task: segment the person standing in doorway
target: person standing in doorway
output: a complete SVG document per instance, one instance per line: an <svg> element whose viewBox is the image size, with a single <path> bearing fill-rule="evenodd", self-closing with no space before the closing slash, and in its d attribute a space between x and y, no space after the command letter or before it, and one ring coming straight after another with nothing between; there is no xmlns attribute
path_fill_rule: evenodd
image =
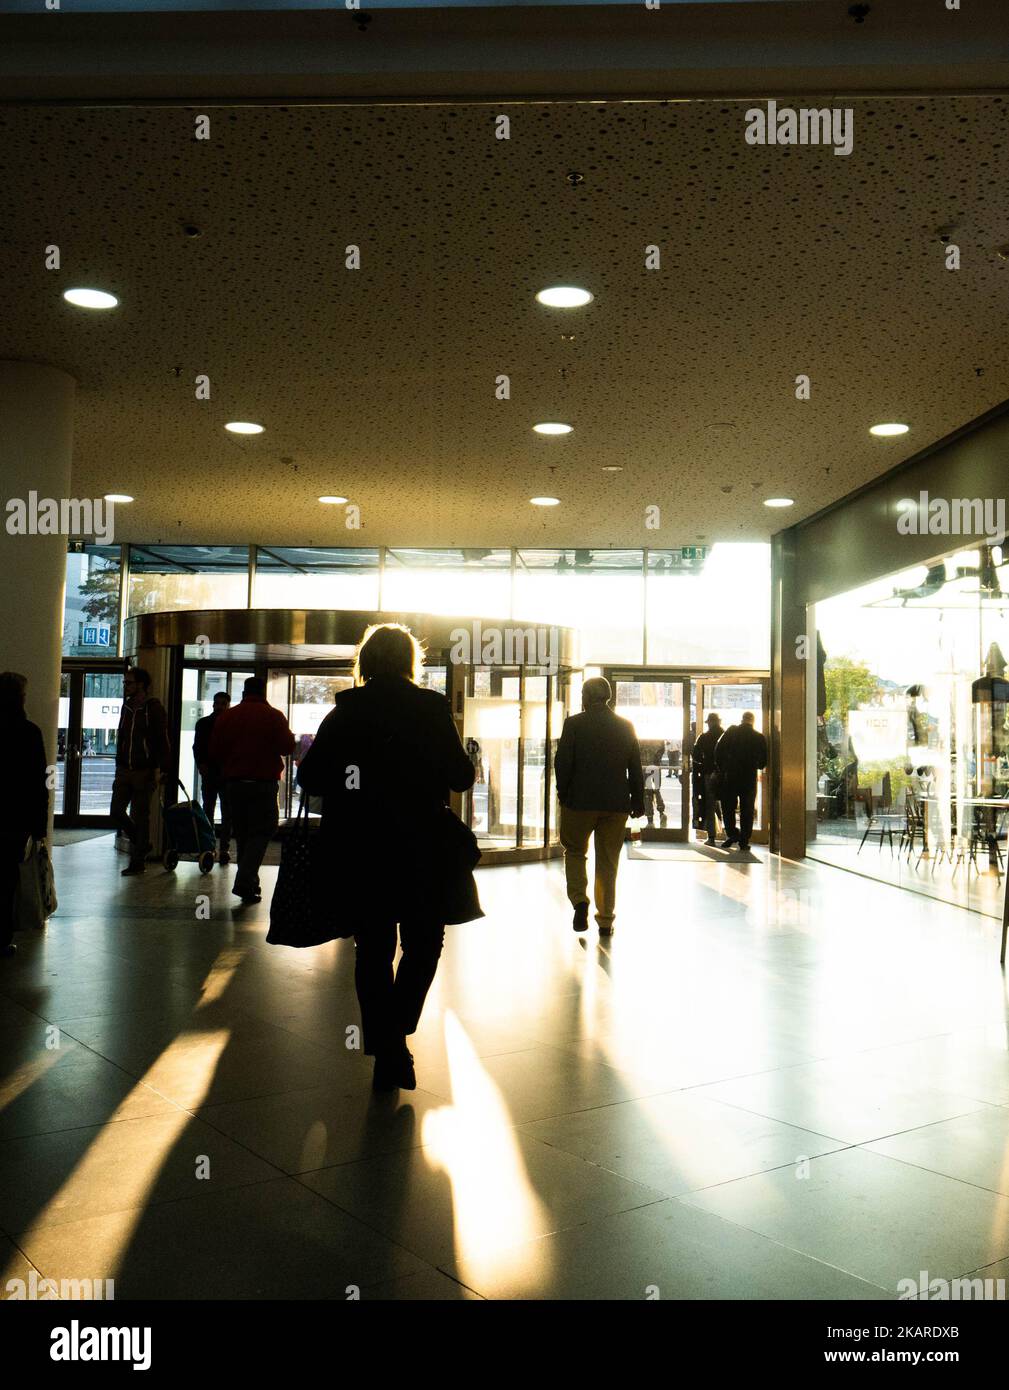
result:
<svg viewBox="0 0 1009 1390"><path fill-rule="evenodd" d="M213 695L212 712L196 722L194 733L193 752L201 780L201 799L203 808L212 826L214 825L216 804L220 800L221 820L219 851L219 864L224 866L230 863L231 826L225 785L219 766L213 762L210 756L210 744L213 731L219 716L231 707L231 697L227 691L219 690Z"/></svg>
<svg viewBox="0 0 1009 1390"><path fill-rule="evenodd" d="M134 668L126 672L124 678L124 699L117 733L116 764L110 810L113 823L130 841L130 861L122 876L129 876L143 873L149 847L150 805L160 778L169 772L171 752L165 707L150 694L151 678L146 669Z"/></svg>
<svg viewBox="0 0 1009 1390"><path fill-rule="evenodd" d="M0 808L0 958L13 956L17 949L13 942L15 907L20 876L20 867L26 856L30 840L43 840L47 833L49 811L46 757L41 729L27 718L25 710L26 677L18 673L7 671L0 674L0 727L5 749L5 786Z"/></svg>
<svg viewBox="0 0 1009 1390"><path fill-rule="evenodd" d="M758 772L767 766L768 753L766 737L754 729L754 713L747 711L742 715L740 724L731 726L723 735L715 748L715 760L721 782L720 798L727 836L720 847L724 850L735 844L743 853L749 849L755 810ZM736 803L739 807L739 830L736 829Z"/></svg>
<svg viewBox="0 0 1009 1390"><path fill-rule="evenodd" d="M560 837L564 851L567 894L574 909L573 929L584 932L588 924L587 853L590 838L594 839L596 918L601 936L613 934L616 880L628 813L638 818L645 814L643 778L640 749L632 724L612 711L612 689L605 677L587 679L582 689L582 713L565 719L555 761L557 791L561 808Z"/></svg>
<svg viewBox="0 0 1009 1390"><path fill-rule="evenodd" d="M718 773L715 760L716 747L722 736L721 717L713 712L707 716L705 732L695 741L692 752L693 770L700 777L703 793L703 824L707 833L706 846L716 846L716 816L718 809Z"/></svg>
<svg viewBox="0 0 1009 1390"><path fill-rule="evenodd" d="M645 813L649 827L654 825L655 812L658 811L660 828L664 828L666 824L665 803L661 794L662 759L666 751L664 741L655 741L640 744L643 772Z"/></svg>
<svg viewBox="0 0 1009 1390"><path fill-rule="evenodd" d="M279 823L278 787L284 768L284 758L295 750L295 737L282 713L267 703L265 681L255 676L245 679L242 702L220 714L212 732L209 748L210 761L221 770L239 862L232 891L245 905L262 901L259 871L270 840Z"/></svg>

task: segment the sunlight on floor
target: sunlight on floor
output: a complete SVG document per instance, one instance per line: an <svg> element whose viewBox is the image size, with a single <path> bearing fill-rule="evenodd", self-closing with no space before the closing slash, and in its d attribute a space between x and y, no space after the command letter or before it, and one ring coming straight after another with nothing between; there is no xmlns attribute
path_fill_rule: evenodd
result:
<svg viewBox="0 0 1009 1390"><path fill-rule="evenodd" d="M456 1254L462 1278L491 1263L502 1278L520 1274L527 1255L518 1245L549 1229L544 1208L531 1185L509 1112L497 1087L488 1076L465 1030L452 1010L446 1010L444 1029L451 1078L452 1104L425 1114L421 1135L428 1156L448 1174L452 1189Z"/></svg>

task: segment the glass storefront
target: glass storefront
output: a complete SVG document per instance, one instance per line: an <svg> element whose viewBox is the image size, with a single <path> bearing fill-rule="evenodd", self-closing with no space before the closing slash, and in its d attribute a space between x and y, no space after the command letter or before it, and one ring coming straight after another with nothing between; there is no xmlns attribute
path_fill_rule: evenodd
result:
<svg viewBox="0 0 1009 1390"><path fill-rule="evenodd" d="M67 554L62 643L63 657L116 657L119 649L119 613L121 578L121 554L119 546L101 546L85 545Z"/></svg>
<svg viewBox="0 0 1009 1390"><path fill-rule="evenodd" d="M695 664L706 667L717 663L751 669L767 667L770 636L770 550L766 544L715 544L708 553L695 546L676 551L648 550L645 663L650 666Z"/></svg>
<svg viewBox="0 0 1009 1390"><path fill-rule="evenodd" d="M126 616L160 611L247 608L404 612L515 619L578 630L583 662L658 665L719 664L750 669L767 666L770 637L770 548L767 544L722 543L711 546L630 550L593 549L425 548L158 545L78 546L69 554L63 642L65 656L117 655L122 554L129 571Z"/></svg>
<svg viewBox="0 0 1009 1390"><path fill-rule="evenodd" d="M379 607L380 556L376 548L256 547L252 607L273 608L327 608L370 611Z"/></svg>
<svg viewBox="0 0 1009 1390"><path fill-rule="evenodd" d="M92 671L79 668L61 675L57 738L57 758L54 814L62 818L94 820L108 816L115 768L117 734L123 699L123 677L120 669Z"/></svg>
<svg viewBox="0 0 1009 1390"><path fill-rule="evenodd" d="M580 688L569 671L549 673L534 667L475 666L466 673L463 742L477 772L474 787L463 797L463 817L484 849L539 850L557 844L559 818L552 773L553 759L565 715L572 712L570 700Z"/></svg>
<svg viewBox="0 0 1009 1390"><path fill-rule="evenodd" d="M1000 546L952 552L932 562L816 604L809 616L815 636L816 682L809 682L807 835L809 856L1000 917L1009 805L1009 682L1006 678L1009 625L1009 567L1003 565Z"/></svg>
<svg viewBox="0 0 1009 1390"><path fill-rule="evenodd" d="M465 813L485 846L540 851L556 843L559 817L551 769L564 716L579 709L581 674L574 666L623 664L626 674L674 657L753 670L766 665L769 642L769 546L725 544L659 550L269 546L196 546L148 544L76 548L69 558L65 651L91 651L91 641L109 640L110 667L118 644L119 609L124 606L131 628L148 614L259 609L375 615L398 612L515 623L516 630L486 627L472 661L450 673L443 664L456 637L432 653L421 683L453 696L454 710L476 766L477 784L465 800ZM324 643L309 658L315 666L332 651L334 669L270 672L270 699L290 711L302 756L337 690L349 682L348 647ZM195 795L200 794L191 743L196 721L210 710L214 689L231 687L235 700L250 666L239 645L206 653L210 660L191 661L184 674L179 757L180 778ZM689 798L682 796L684 741L682 691L677 731L646 732L650 800L656 827L686 832ZM557 669L544 636L553 627L576 633L564 665ZM100 725L85 720L80 737L83 763L86 737L97 748ZM281 788L286 806L297 800L290 769ZM274 656L286 667L295 654L289 650ZM492 649L504 630L503 657ZM119 597L123 574L127 575L125 605ZM645 717L643 704L636 704L634 720ZM105 799L96 787L87 797Z"/></svg>
<svg viewBox="0 0 1009 1390"><path fill-rule="evenodd" d="M509 549L486 550L481 549L437 550L388 548L385 553L382 593L383 611L473 616L506 615L511 612L511 553Z"/></svg>
<svg viewBox="0 0 1009 1390"><path fill-rule="evenodd" d="M596 662L641 662L644 637L644 580L642 551L576 550L519 550L516 557L514 612L516 618L573 628L580 633L583 658Z"/></svg>
<svg viewBox="0 0 1009 1390"><path fill-rule="evenodd" d="M247 546L134 546L130 547L128 614L186 609L195 610L245 607L248 603L249 552Z"/></svg>

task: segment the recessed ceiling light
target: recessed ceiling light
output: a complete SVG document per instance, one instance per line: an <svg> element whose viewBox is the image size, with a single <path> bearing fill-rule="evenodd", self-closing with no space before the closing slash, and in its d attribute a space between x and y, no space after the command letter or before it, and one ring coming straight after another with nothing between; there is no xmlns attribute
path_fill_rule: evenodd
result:
<svg viewBox="0 0 1009 1390"><path fill-rule="evenodd" d="M118 298L112 294L95 289L83 288L72 288L64 291L63 296L66 301L78 307L93 309L108 309L116 307L119 303Z"/></svg>
<svg viewBox="0 0 1009 1390"><path fill-rule="evenodd" d="M782 497L765 499L764 506L771 508L786 508L794 505L794 499Z"/></svg>
<svg viewBox="0 0 1009 1390"><path fill-rule="evenodd" d="M545 497L535 497L528 499L532 505L543 507L552 507L560 504L560 498Z"/></svg>
<svg viewBox="0 0 1009 1390"><path fill-rule="evenodd" d="M623 465L601 465L601 471L612 473L623 471Z"/></svg>
<svg viewBox="0 0 1009 1390"><path fill-rule="evenodd" d="M570 424L555 422L546 422L533 425L533 430L538 433L544 435L564 435L572 432L573 428Z"/></svg>
<svg viewBox="0 0 1009 1390"><path fill-rule="evenodd" d="M104 500L116 503L130 503L134 501L133 497L126 494L112 493L104 494Z"/></svg>
<svg viewBox="0 0 1009 1390"><path fill-rule="evenodd" d="M907 424L895 422L877 424L870 427L870 433L875 436L880 437L887 437L903 435L908 432L909 428Z"/></svg>
<svg viewBox="0 0 1009 1390"><path fill-rule="evenodd" d="M346 497L333 495L323 495L318 498L318 501L323 504L334 505L345 504L348 500Z"/></svg>
<svg viewBox="0 0 1009 1390"><path fill-rule="evenodd" d="M556 286L542 290L536 294L537 301L549 307L568 308L581 307L593 301L593 295L588 291L580 288L569 286Z"/></svg>
<svg viewBox="0 0 1009 1390"><path fill-rule="evenodd" d="M230 432L238 434L249 435L254 435L264 432L264 427L256 423L239 421L226 423L224 428Z"/></svg>

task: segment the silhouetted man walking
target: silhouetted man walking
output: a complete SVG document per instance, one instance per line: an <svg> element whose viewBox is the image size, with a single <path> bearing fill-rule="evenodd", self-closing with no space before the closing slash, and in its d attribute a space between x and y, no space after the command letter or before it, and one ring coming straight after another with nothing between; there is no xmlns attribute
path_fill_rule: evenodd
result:
<svg viewBox="0 0 1009 1390"><path fill-rule="evenodd" d="M295 737L282 713L267 703L264 680L251 676L244 682L242 702L219 716L210 740L210 759L220 767L225 782L233 830L237 844L238 866L232 891L245 904L261 901L259 872L268 844L279 822L278 785L284 766L283 758L295 749Z"/></svg>
<svg viewBox="0 0 1009 1390"><path fill-rule="evenodd" d="M220 798L221 820L219 862L223 867L230 862L231 825L226 788L220 769L212 760L210 754L210 744L214 728L219 717L230 707L231 698L227 691L217 691L213 696L212 713L201 718L195 725L193 749L194 757L200 774L202 805L212 827L214 823L216 801Z"/></svg>
<svg viewBox="0 0 1009 1390"><path fill-rule="evenodd" d="M707 729L695 742L692 750L693 768L700 776L703 790L704 826L707 832L706 845L716 846L716 815L719 801L717 768L715 760L715 751L723 733L719 714L712 712L706 717Z"/></svg>
<svg viewBox="0 0 1009 1390"><path fill-rule="evenodd" d="M556 782L561 809L560 838L564 849L567 893L574 908L573 927L578 932L587 928L589 900L587 893L587 855L589 839L594 837L596 918L601 935L612 935L615 905L615 885L628 814L644 816L644 783L638 742L632 724L611 710L611 684L603 677L586 680L582 693L583 713L566 718L556 756Z"/></svg>
<svg viewBox="0 0 1009 1390"><path fill-rule="evenodd" d="M150 806L160 778L168 773L171 757L166 711L161 703L150 694L151 676L143 668L132 668L124 674L124 697L117 734L116 763L110 809L110 815L115 825L130 841L130 861L122 876L143 874L149 847Z"/></svg>
<svg viewBox="0 0 1009 1390"><path fill-rule="evenodd" d="M754 729L754 714L748 710L742 716L740 724L732 726L723 734L715 749L715 762L721 778L720 798L727 836L719 848L726 849L737 843L741 852L749 849L754 817L758 771L767 766L767 739ZM736 802L739 806L739 830L736 829Z"/></svg>

